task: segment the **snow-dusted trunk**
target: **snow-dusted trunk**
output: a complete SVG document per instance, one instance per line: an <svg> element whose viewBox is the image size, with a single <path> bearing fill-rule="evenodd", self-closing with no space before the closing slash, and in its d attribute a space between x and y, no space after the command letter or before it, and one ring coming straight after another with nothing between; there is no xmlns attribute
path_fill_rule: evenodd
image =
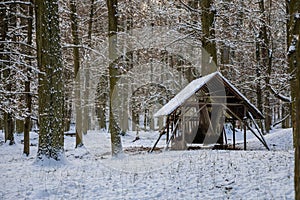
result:
<svg viewBox="0 0 300 200"><path fill-rule="evenodd" d="M31 69L27 67L27 79L25 82L25 100L26 104L27 112L24 122L24 144L23 153L28 156L30 152L30 124L31 120L32 100L32 96L30 86L31 88ZM30 5L25 9L29 16L29 18L25 20L25 24L27 21L27 42L28 46L32 46L33 36L33 9L33 0L30 0L31 5ZM26 52L29 56L30 55L32 54L31 49L26 48ZM31 59L28 59L28 63L30 67L32 64Z"/></svg>
<svg viewBox="0 0 300 200"><path fill-rule="evenodd" d="M288 55L289 71L292 76L295 76L295 73L297 69L295 64L294 63L296 59L295 54L295 34L294 28L295 30L295 24L293 12L296 10L293 6L295 3L295 1L290 1L292 2L287 2L287 15L290 15L290 18L287 18L287 32L288 36L287 40L288 46ZM296 103L295 99L297 94L296 81L293 77L290 81L291 99L291 103L290 110L292 122L293 131L294 137L296 134L296 128L295 130L296 124ZM295 145L295 141L294 139L294 143Z"/></svg>
<svg viewBox="0 0 300 200"><path fill-rule="evenodd" d="M7 36L7 31L8 25L7 27L6 12L6 6L0 4L0 28L1 26L0 33L0 39L1 41L5 41ZM4 43L0 43L0 60L6 60L7 55L1 52L5 52L5 47ZM3 83L4 81L2 76L3 74L2 70L4 69L4 65L2 64L0 64L0 83ZM1 124L0 129L4 128L3 129L4 131L5 127L5 121L4 119L0 119L1 120L0 126ZM3 108L1 107L0 106L1 113ZM6 141L6 136L5 139Z"/></svg>
<svg viewBox="0 0 300 200"><path fill-rule="evenodd" d="M300 91L299 93L300 89L300 42L298 38L297 51L297 70L298 68L297 75L297 96L296 105L297 109L296 114L296 119L297 123L296 128L296 134L295 141L296 139L295 158L295 183L296 199L300 199ZM300 29L299 31L300 23L300 17L297 21L298 31L298 36L300 36ZM300 10L300 4L298 1L298 13Z"/></svg>
<svg viewBox="0 0 300 200"><path fill-rule="evenodd" d="M300 30L300 1L296 0L291 0L289 5L289 12L290 16L289 23L289 41L288 46L289 44L289 50L288 54L289 58L289 65L295 72L296 77L295 82L290 86L295 86L296 96L292 96L293 100L295 100L295 104L292 106L296 109L292 111L296 113L294 113L295 120L293 124L294 134L295 156L295 174L294 178L295 184L295 199L300 199L300 92L299 94L300 86Z"/></svg>
<svg viewBox="0 0 300 200"><path fill-rule="evenodd" d="M4 130L5 142L8 141L10 145L14 144L14 134L13 136L14 128L13 112L10 108L12 101L13 97L12 93L13 87L13 83L14 81L10 79L14 75L10 67L13 66L12 51L10 45L3 43L0 51L2 56L1 60L5 62L1 62L1 67L3 82L2 80L4 90L8 93L6 95L2 94L6 100L6 105L7 107L4 112ZM6 41L10 40L12 42L16 42L16 35L14 31L16 28L16 20L17 22L16 13L16 5L17 4L13 3L8 6L1 6L1 37L2 41ZM8 32L11 31L11 34Z"/></svg>
<svg viewBox="0 0 300 200"><path fill-rule="evenodd" d="M53 159L58 161L62 158L64 149L64 83L62 59L60 39L59 19L58 12L58 0L46 0L42 1L35 1L36 21L36 33L37 53L38 67L40 71L38 85L39 105L39 143L37 157L39 160L43 160L44 158Z"/></svg>
<svg viewBox="0 0 300 200"><path fill-rule="evenodd" d="M262 112L263 112L263 106L262 93L261 76L261 70L262 72L260 61L260 46L258 41L255 41L256 45L256 62L257 60L256 67L256 76L257 80L256 87L256 105L258 109ZM264 132L264 128L261 120L260 119L258 123L262 131L263 132ZM257 40L260 36L260 33L258 37Z"/></svg>
<svg viewBox="0 0 300 200"><path fill-rule="evenodd" d="M120 131L115 118L113 111L113 101L112 99L114 90L117 83L117 81L118 69L113 65L113 61L116 59L117 55L116 53L117 49L117 0L107 0L108 14L108 33L109 39L108 37L109 45L109 57L110 61L109 70L109 121L109 129L111 136L111 140L112 154L113 156L117 156L118 154L122 153L122 146L121 139L119 134Z"/></svg>
<svg viewBox="0 0 300 200"><path fill-rule="evenodd" d="M261 58L261 66L264 71L265 69L265 83L267 88L271 87L270 86L270 82L272 67L272 53L270 47L270 42L269 35L270 35L269 31L267 27L270 23L269 22L268 15L267 17L266 12L264 0L260 0L259 4L259 8L262 16L262 23L260 29L261 39L262 41L260 46L261 50L260 54ZM265 129L268 134L269 132L271 127L272 119L272 114L270 106L270 94L269 90L265 90ZM271 2L269 6L271 7Z"/></svg>

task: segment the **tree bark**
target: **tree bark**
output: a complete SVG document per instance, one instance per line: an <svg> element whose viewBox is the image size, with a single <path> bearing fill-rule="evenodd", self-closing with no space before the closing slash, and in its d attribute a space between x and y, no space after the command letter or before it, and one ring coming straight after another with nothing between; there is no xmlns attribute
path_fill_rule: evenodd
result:
<svg viewBox="0 0 300 200"><path fill-rule="evenodd" d="M83 117L83 134L87 134L87 132L91 127L91 119L90 115L92 111L91 109L92 109L89 102L90 100L90 62L87 62L84 68L84 76L85 88L83 92L84 98ZM88 46L91 47L92 45L92 29L93 25L94 5L94 0L91 0L90 3L90 12L88 24Z"/></svg>
<svg viewBox="0 0 300 200"><path fill-rule="evenodd" d="M92 35L93 29L94 13L94 0L90 0L90 13L89 17L88 30L88 44L91 48L92 44Z"/></svg>
<svg viewBox="0 0 300 200"><path fill-rule="evenodd" d="M0 40L2 41L6 41L7 33L8 26L7 25L6 6L0 4L0 28L1 26L0 33ZM5 128L5 120L6 116L5 112L2 111L4 110L1 110L1 114L3 112L3 121L1 118L1 128L4 132L4 139L6 143L7 138ZM5 50L5 45L4 43L0 43L0 60L6 60L7 55L4 54ZM5 67L5 65L2 61L0 64L0 80L2 84L4 82L3 78L2 74L3 75L2 71Z"/></svg>
<svg viewBox="0 0 300 200"><path fill-rule="evenodd" d="M289 65L293 73L295 70L295 78L292 83L290 87L295 87L295 96L292 96L292 101L294 102L293 107L293 113L294 117L293 126L294 137L295 153L295 169L294 167L295 173L294 177L295 193L295 199L300 199L300 92L299 94L300 86L300 29L300 1L296 0L291 0L287 6L289 6L289 17L290 15L289 24L289 32L288 55Z"/></svg>
<svg viewBox="0 0 300 200"><path fill-rule="evenodd" d="M200 2L201 10L201 16L202 32L202 36L201 40L202 44L202 48L205 50L202 54L202 58L201 75L203 76L213 72L212 70L216 69L217 63L217 55L215 37L215 14L216 10L213 6L213 1L211 0L203 0Z"/></svg>
<svg viewBox="0 0 300 200"><path fill-rule="evenodd" d="M108 83L107 76L108 75L104 74L100 76L100 78L97 89L96 109L97 116L99 124L99 128L102 129L106 129L106 111L108 96L107 91L108 93Z"/></svg>
<svg viewBox="0 0 300 200"><path fill-rule="evenodd" d="M13 112L11 111L7 111L6 114L7 120L4 121L6 129L5 131L6 141L8 140L9 141L9 145L11 145L15 144L14 137L14 125ZM9 5L8 17L7 22L7 31L9 31L9 27L16 28L17 28L17 6L15 3ZM4 71L4 77L6 77L7 78L6 83L6 89L8 93L12 92L13 86L13 80L9 79L10 76L14 76L10 68L11 65L12 67L12 61L11 63L12 58L9 56L7 57L8 61L8 63L7 61L9 67ZM6 98L8 99L9 105L9 107L12 101L12 94L8 94ZM11 38L15 43L16 39L16 34L12 34Z"/></svg>
<svg viewBox="0 0 300 200"><path fill-rule="evenodd" d="M270 48L270 44L269 35L267 27L268 22L266 14L265 5L264 0L260 0L259 4L259 8L262 15L262 24L260 30L261 37L262 41L260 46L261 50L261 68L266 71L265 72L265 81L266 87L269 87L270 83L270 79L272 68L272 58ZM272 119L272 115L270 107L270 94L269 90L265 90L265 119L265 129L268 134L269 132L271 127Z"/></svg>
<svg viewBox="0 0 300 200"><path fill-rule="evenodd" d="M295 155L295 190L296 194L295 199L300 199L300 92L299 94L300 88L300 42L298 38L297 47L296 53L297 57L297 89L296 108L297 108L296 113L296 121L297 123L295 129L296 136L295 138L296 142ZM300 5L298 1L298 13L300 13ZM297 24L298 27L300 26L300 19L299 17ZM300 36L300 30L298 29L298 37Z"/></svg>
<svg viewBox="0 0 300 200"><path fill-rule="evenodd" d="M24 131L24 121L20 119L16 119L15 121L15 125L16 131L15 132L19 134L23 133Z"/></svg>
<svg viewBox="0 0 300 200"><path fill-rule="evenodd" d="M256 104L258 109L262 112L263 112L263 105L261 83L261 68L260 55L261 51L260 50L260 46L258 41L256 41L256 62L257 60L256 67L256 76L257 80L256 87L256 92L257 100ZM264 127L261 120L259 120L259 125L262 131L263 133L264 131ZM260 32L259 35L257 39L260 38Z"/></svg>
<svg viewBox="0 0 300 200"><path fill-rule="evenodd" d="M37 156L38 160L48 159L61 160L63 155L64 149L64 83L62 59L60 39L60 33L58 9L58 0L45 0L43 1L35 1L36 25L37 61L38 59L39 77L38 85L39 105L39 143Z"/></svg>
<svg viewBox="0 0 300 200"><path fill-rule="evenodd" d="M100 77L100 79L98 85L97 91L96 108L96 112L99 124L99 128L102 129L107 129L106 124L106 110L108 98L107 92L108 90L108 81L107 74L108 73L104 72L103 73ZM92 31L93 26L94 10L94 0L91 0L90 14L89 23L88 35L89 41L91 41Z"/></svg>
<svg viewBox="0 0 300 200"><path fill-rule="evenodd" d="M27 112L24 122L24 144L23 153L28 156L30 153L30 128L32 104L32 97L30 88L31 82L31 70L29 67L27 70L27 79L25 82L25 97ZM33 0L30 0L31 5L28 6L28 13L29 17L27 21L28 21L27 34L27 44L32 47L33 33L33 19L34 15L33 10L34 10L33 5L34 4ZM31 50L28 49L27 52L28 55L32 55ZM32 64L31 60L27 60L30 66Z"/></svg>
<svg viewBox="0 0 300 200"><path fill-rule="evenodd" d="M295 23L293 14L295 10L294 6L295 4L295 0L294 1L290 1L286 0L286 8L287 14L291 17L287 18L287 32L288 56L289 72L291 76L292 77L290 81L291 99L291 104L290 109L293 132L294 138L296 135L296 128L295 130L296 124L296 97L297 93L296 84L296 80L295 78L297 69L294 63L295 59L296 60L294 52L289 52L289 47L293 44L294 40L295 28L294 29ZM294 140L294 146L295 144L295 140Z"/></svg>
<svg viewBox="0 0 300 200"><path fill-rule="evenodd" d="M122 145L120 135L120 130L117 124L113 111L113 103L112 99L114 90L117 83L118 70L113 64L109 64L109 98L110 96L109 105L109 130L111 135L111 139L112 155L114 156L118 156L121 152L122 154ZM110 63L116 59L117 57L116 50L117 52L117 24L118 26L117 19L117 0L107 0L108 14L108 33L109 39L108 37L109 45L109 55Z"/></svg>
<svg viewBox="0 0 300 200"><path fill-rule="evenodd" d="M70 13L71 22L72 34L74 47L73 50L74 72L75 80L75 100L76 120L76 148L82 146L83 146L83 126L82 115L81 92L81 87L80 66L80 58L79 49L77 46L80 44L79 39L78 30L77 9L77 1L75 0L70 0L70 4L71 14Z"/></svg>

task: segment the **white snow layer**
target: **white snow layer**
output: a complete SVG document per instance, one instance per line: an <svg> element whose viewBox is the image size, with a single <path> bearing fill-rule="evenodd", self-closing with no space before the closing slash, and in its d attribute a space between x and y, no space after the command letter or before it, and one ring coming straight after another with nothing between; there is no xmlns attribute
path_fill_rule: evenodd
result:
<svg viewBox="0 0 300 200"><path fill-rule="evenodd" d="M0 130L0 199L107 199L111 200L128 199L140 200L159 199L246 199L294 199L294 157L292 143L292 129L275 129L272 133L266 136L266 140L272 151L267 151L258 141L249 134L248 147L252 150L246 151L212 150L174 151L157 152L150 154L143 152L125 152L121 158L110 158L110 138L108 132L90 131L84 137L85 148L74 149L75 143L75 137L65 137L65 156L68 161L60 165L44 165L34 164L37 148L37 134L31 132L31 154L28 158L22 155L21 135L16 135L16 145L12 146L3 143L3 134ZM148 147L152 145L159 134L156 132L140 132L140 140L132 142L136 134L132 132L122 137L124 149ZM160 148L165 145L165 137L159 143ZM237 140L242 139L241 134L237 133Z"/></svg>
<svg viewBox="0 0 300 200"><path fill-rule="evenodd" d="M291 45L289 48L288 52L291 53L295 52L296 48L296 46L295 45Z"/></svg>

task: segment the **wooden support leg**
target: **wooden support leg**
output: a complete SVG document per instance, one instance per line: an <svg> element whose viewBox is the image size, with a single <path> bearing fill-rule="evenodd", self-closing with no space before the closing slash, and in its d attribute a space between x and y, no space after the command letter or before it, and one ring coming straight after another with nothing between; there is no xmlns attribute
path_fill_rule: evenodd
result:
<svg viewBox="0 0 300 200"><path fill-rule="evenodd" d="M223 131L225 142L226 147L228 144L228 142L225 128L224 127L223 125Z"/></svg>
<svg viewBox="0 0 300 200"><path fill-rule="evenodd" d="M246 150L246 145L247 147L246 141L247 143L246 138L246 123L245 125L246 122L243 123L244 129L244 150Z"/></svg>
<svg viewBox="0 0 300 200"><path fill-rule="evenodd" d="M233 148L235 151L235 145L236 141L235 134L235 119L232 124L233 126Z"/></svg>
<svg viewBox="0 0 300 200"><path fill-rule="evenodd" d="M166 145L168 143L169 137L169 130L170 126L169 128L170 123L169 116L167 117L166 128L167 126L166 131ZM172 128L173 130L173 127Z"/></svg>

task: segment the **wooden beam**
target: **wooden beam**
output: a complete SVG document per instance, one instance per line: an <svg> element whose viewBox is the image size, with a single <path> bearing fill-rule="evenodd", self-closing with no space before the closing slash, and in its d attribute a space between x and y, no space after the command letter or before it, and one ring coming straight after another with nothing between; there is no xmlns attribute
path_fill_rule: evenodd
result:
<svg viewBox="0 0 300 200"><path fill-rule="evenodd" d="M266 142L259 137L258 136L252 128L248 125L247 126L248 128L258 139L267 149L268 150L270 150Z"/></svg>
<svg viewBox="0 0 300 200"><path fill-rule="evenodd" d="M196 109L196 114L197 114L208 104L205 104L202 106L197 110ZM194 119L194 116L192 116L188 117L185 121L191 121L189 120ZM198 118L198 120L199 120L199 119Z"/></svg>
<svg viewBox="0 0 300 200"><path fill-rule="evenodd" d="M247 120L246 122L247 119L246 114L247 114L246 110L246 106L244 106L244 116L243 120L244 132L244 150L246 150L247 142L246 135L247 137L246 133L247 129Z"/></svg>
<svg viewBox="0 0 300 200"><path fill-rule="evenodd" d="M228 106L244 106L244 104L240 103L224 103L208 102L188 102L184 104L184 106L189 107L193 107L205 105L209 106L212 105L218 105L220 106L226 104Z"/></svg>
<svg viewBox="0 0 300 200"><path fill-rule="evenodd" d="M235 139L236 141L235 134L235 125L236 121L234 119L232 123L233 127L233 148L235 151L235 141L236 143Z"/></svg>
<svg viewBox="0 0 300 200"><path fill-rule="evenodd" d="M154 150L160 139L164 133L160 133L162 134L159 134L159 136L153 147L151 148L149 152L152 153Z"/></svg>
<svg viewBox="0 0 300 200"><path fill-rule="evenodd" d="M225 140L225 143L227 146L228 142L225 128L224 127L223 125L223 132Z"/></svg>
<svg viewBox="0 0 300 200"><path fill-rule="evenodd" d="M166 144L169 139L169 132L170 126L169 128L170 124L170 120L169 116L167 116L167 120L166 125L167 128L166 133Z"/></svg>
<svg viewBox="0 0 300 200"><path fill-rule="evenodd" d="M228 110L231 115L240 121L242 121L242 119L237 115L228 107L227 106L226 104L222 104L225 109Z"/></svg>
<svg viewBox="0 0 300 200"><path fill-rule="evenodd" d="M245 119L241 120L236 114L231 111L231 109L224 105L232 115L238 119L239 121L243 121L243 124L246 123L246 127L248 127L248 128L258 139L268 150L270 150L265 140L264 139L263 135L262 135L260 131L259 133L261 137L262 138L258 137L258 136L246 122L245 121L244 123ZM249 111L247 111L250 118L258 129L258 125L255 122L253 118L253 117ZM234 142L233 140L234 146L234 150L235 148L235 122L232 124L234 125L233 128L234 133L233 131ZM244 144L244 149L246 148ZM245 144L245 140L244 138L244 142ZM245 138L245 135L244 136Z"/></svg>
<svg viewBox="0 0 300 200"><path fill-rule="evenodd" d="M262 133L259 128L252 115L248 110L248 114L250 118L254 124L260 135L263 142L263 143L268 150L270 150L264 138Z"/></svg>
<svg viewBox="0 0 300 200"><path fill-rule="evenodd" d="M247 136L246 133L246 120L243 121L244 133L244 150L246 150L247 146L246 141L247 143L246 136Z"/></svg>
<svg viewBox="0 0 300 200"><path fill-rule="evenodd" d="M200 96L200 98L222 98L226 99L231 98L238 98L234 96L217 96L209 95L207 96Z"/></svg>
<svg viewBox="0 0 300 200"><path fill-rule="evenodd" d="M174 137L177 129L178 128L179 120L180 122L179 118L178 120L173 131L172 130L171 136L166 145L165 150L167 150L170 142Z"/></svg>

